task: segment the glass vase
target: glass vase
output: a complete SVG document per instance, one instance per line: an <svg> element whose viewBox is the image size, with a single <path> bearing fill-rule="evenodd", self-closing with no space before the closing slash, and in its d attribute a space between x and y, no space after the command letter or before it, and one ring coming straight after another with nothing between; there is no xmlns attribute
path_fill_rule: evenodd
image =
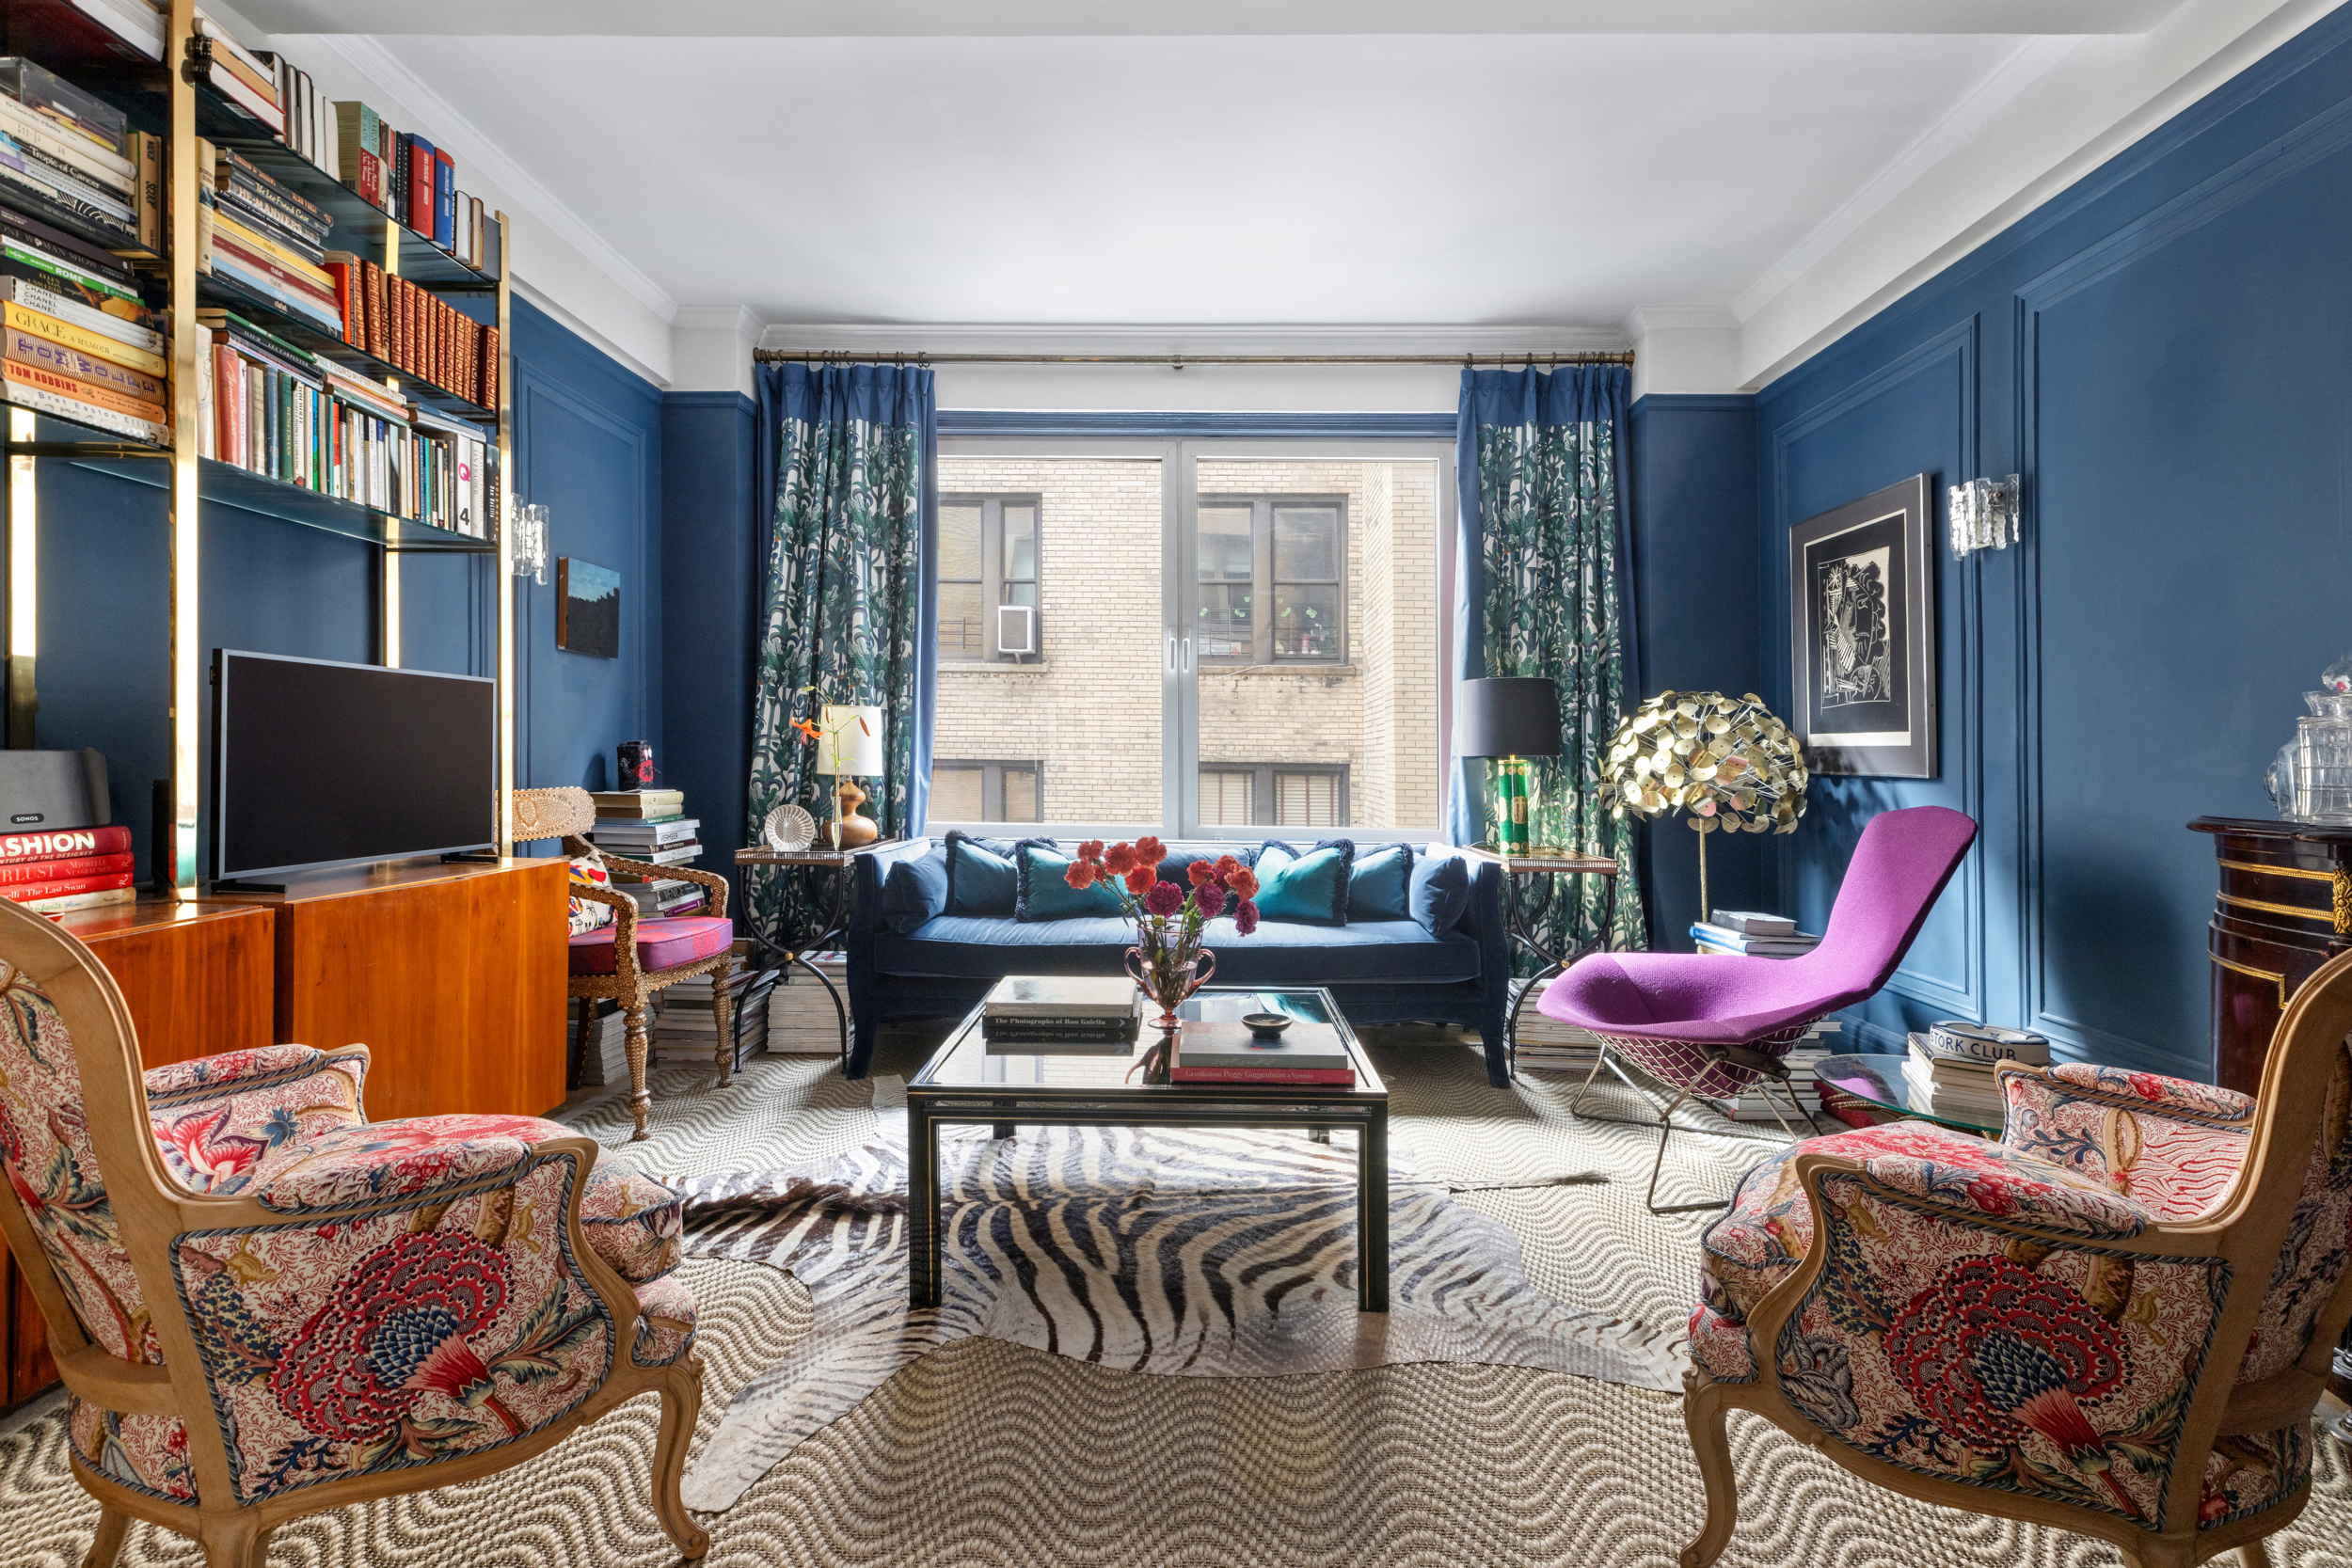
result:
<svg viewBox="0 0 2352 1568"><path fill-rule="evenodd" d="M1167 917L1147 916L1137 923L1138 942L1124 954L1126 971L1148 998L1162 1009L1153 1025L1162 1037L1146 1059L1146 1083L1169 1083L1180 1021L1176 1009L1214 975L1216 964L1215 953L1201 946L1200 927L1188 928L1182 915Z"/></svg>

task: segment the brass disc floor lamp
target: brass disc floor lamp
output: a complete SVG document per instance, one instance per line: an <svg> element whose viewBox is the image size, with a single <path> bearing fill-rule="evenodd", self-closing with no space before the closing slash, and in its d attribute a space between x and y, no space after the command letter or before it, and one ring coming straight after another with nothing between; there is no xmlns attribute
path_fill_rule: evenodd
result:
<svg viewBox="0 0 2352 1568"><path fill-rule="evenodd" d="M1505 856L1531 854L1532 802L1528 758L1557 756L1562 742L1557 688L1553 679L1535 677L1496 677L1463 681L1459 687L1454 727L1459 755L1496 760L1492 837L1494 850Z"/></svg>

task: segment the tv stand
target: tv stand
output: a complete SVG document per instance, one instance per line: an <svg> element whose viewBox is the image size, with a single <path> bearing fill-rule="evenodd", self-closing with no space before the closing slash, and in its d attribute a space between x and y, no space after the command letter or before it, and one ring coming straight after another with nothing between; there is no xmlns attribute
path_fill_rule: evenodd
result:
<svg viewBox="0 0 2352 1568"><path fill-rule="evenodd" d="M239 879L215 880L208 885L208 892L245 894L283 894L287 892L287 884L281 883L254 881Z"/></svg>

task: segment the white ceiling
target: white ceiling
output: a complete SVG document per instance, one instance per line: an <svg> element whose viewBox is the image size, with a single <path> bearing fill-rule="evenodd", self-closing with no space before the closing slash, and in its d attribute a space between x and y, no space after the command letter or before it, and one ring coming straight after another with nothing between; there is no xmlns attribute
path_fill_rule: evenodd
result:
<svg viewBox="0 0 2352 1568"><path fill-rule="evenodd" d="M2138 82L2112 92L2124 110L2288 12L2321 13L2335 0L1147 0L1114 8L1094 0L245 0L241 12L269 32L347 35L316 42L403 83L408 103L451 117L456 155L493 169L656 312L740 305L771 324L1520 325L1622 333L1630 315L1732 329L1788 293L1949 158L2016 115L2019 94L2065 91L2069 71ZM2045 157L2029 148L2002 189L1970 187L1954 232L2121 119L2104 105L2097 125L2061 125ZM1908 256L1873 255L1881 282L1951 236L1930 232Z"/></svg>

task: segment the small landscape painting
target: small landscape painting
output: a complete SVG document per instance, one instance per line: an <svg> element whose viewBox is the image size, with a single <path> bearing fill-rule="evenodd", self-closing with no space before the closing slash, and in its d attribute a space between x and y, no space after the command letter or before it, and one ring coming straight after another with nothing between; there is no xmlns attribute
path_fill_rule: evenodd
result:
<svg viewBox="0 0 2352 1568"><path fill-rule="evenodd" d="M557 646L565 650L596 657L618 658L620 624L619 608L620 578L617 571L573 558L558 558L558 589Z"/></svg>

